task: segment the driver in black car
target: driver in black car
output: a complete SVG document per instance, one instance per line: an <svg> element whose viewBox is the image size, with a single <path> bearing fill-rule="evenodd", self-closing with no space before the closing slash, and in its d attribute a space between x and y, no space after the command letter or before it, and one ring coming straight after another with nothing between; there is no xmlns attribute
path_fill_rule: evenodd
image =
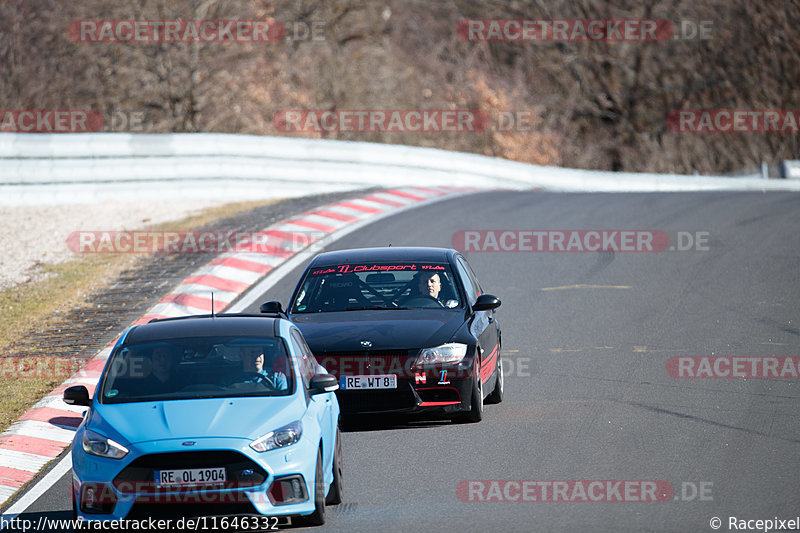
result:
<svg viewBox="0 0 800 533"><path fill-rule="evenodd" d="M455 300L449 299L443 301L440 299L442 287L442 281L440 276L437 272L424 271L416 274L417 282L411 295L406 300L407 302L417 298L424 297L431 298L437 302L441 307L454 307L458 304Z"/></svg>
<svg viewBox="0 0 800 533"><path fill-rule="evenodd" d="M255 375L248 377L238 382L251 383L255 383L261 381L265 381L273 386L276 390L288 390L288 383L285 374L274 370L270 371L264 368L265 358L264 352L258 346L247 346L240 348L239 353L242 363L242 369L245 374L257 374L264 377L262 379Z"/></svg>
<svg viewBox="0 0 800 533"><path fill-rule="evenodd" d="M426 296L429 296L438 300L441 289L441 281L440 277L437 273L427 272L421 272L418 283L418 289L420 293Z"/></svg>

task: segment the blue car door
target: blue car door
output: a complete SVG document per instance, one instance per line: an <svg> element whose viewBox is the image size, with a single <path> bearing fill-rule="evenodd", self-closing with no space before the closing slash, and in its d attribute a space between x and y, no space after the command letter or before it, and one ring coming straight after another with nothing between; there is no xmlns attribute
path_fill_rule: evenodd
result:
<svg viewBox="0 0 800 533"><path fill-rule="evenodd" d="M300 332L292 326L291 331L291 339L298 356L301 384L305 388L308 401L308 411L306 416L315 423L321 432L323 443L323 464L328 465L332 460L336 427L338 422L334 416L333 408L334 396L333 392L310 396L308 392L311 378L318 373L319 365L304 340Z"/></svg>

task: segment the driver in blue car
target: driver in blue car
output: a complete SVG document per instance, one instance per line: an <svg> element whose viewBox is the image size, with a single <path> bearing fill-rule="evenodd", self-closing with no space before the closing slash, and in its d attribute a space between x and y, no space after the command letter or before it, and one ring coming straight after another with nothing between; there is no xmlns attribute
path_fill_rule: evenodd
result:
<svg viewBox="0 0 800 533"><path fill-rule="evenodd" d="M249 374L257 374L264 377L262 379L255 375L240 381L246 383L255 383L263 381L277 390L288 390L288 384L286 376L283 372L272 370L268 370L264 368L265 360L265 353L257 346L246 346L239 349L239 354L242 361L242 368L244 373Z"/></svg>

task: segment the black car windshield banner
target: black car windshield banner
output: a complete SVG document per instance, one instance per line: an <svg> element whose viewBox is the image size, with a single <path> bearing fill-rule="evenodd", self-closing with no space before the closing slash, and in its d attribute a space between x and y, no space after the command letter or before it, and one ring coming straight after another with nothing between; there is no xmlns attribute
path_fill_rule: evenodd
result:
<svg viewBox="0 0 800 533"><path fill-rule="evenodd" d="M427 271L443 271L447 270L446 266L438 264L404 263L390 263L386 264L368 263L360 264L346 264L323 267L311 271L310 275L314 276L319 275L368 272Z"/></svg>

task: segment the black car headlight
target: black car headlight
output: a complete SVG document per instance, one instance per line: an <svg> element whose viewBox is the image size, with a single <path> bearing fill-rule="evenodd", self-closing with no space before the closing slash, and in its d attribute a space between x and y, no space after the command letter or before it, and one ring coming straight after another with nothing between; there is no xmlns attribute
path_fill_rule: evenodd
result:
<svg viewBox="0 0 800 533"><path fill-rule="evenodd" d="M415 367L422 367L430 365L443 364L451 364L458 363L463 360L467 352L467 345L460 343L448 343L435 347L422 349L415 362Z"/></svg>

